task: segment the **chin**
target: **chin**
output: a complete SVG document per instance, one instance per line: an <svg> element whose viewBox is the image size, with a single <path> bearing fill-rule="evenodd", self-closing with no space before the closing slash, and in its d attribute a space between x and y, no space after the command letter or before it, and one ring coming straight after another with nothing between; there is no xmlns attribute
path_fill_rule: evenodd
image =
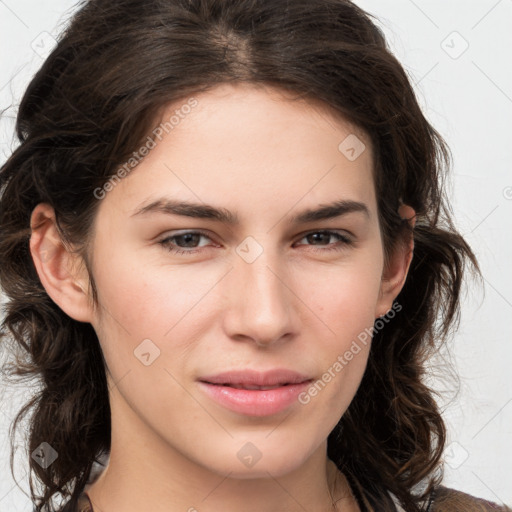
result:
<svg viewBox="0 0 512 512"><path fill-rule="evenodd" d="M275 477L280 477L292 472L300 467L314 452L314 446L308 451L304 443L298 442L297 439L288 438L288 444L285 445L283 441L277 439L271 443L268 438L259 440L249 436L245 437L245 442L235 441L233 447L228 447L220 453L210 455L210 469L224 476L229 474L230 478L243 479L268 478L269 474ZM226 456L229 452L232 456Z"/></svg>

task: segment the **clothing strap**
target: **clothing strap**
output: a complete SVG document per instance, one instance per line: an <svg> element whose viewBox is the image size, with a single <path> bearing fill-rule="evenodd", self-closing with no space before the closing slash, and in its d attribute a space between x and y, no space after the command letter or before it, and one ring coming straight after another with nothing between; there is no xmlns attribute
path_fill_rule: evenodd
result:
<svg viewBox="0 0 512 512"><path fill-rule="evenodd" d="M94 512L93 506L91 501L86 491L83 491L80 495L78 501L77 512Z"/></svg>

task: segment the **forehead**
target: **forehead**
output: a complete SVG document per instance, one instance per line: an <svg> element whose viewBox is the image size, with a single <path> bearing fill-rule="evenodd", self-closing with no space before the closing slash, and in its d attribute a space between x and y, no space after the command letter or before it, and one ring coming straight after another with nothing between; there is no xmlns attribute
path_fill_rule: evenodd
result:
<svg viewBox="0 0 512 512"><path fill-rule="evenodd" d="M193 97L196 104L192 109L187 106L191 98L184 98L162 107L154 122L155 126L163 126L174 117L170 130L185 133L188 128L197 130L199 124L218 122L221 116L224 120L218 128L227 127L228 124L239 129L243 129L242 135L252 128L260 131L264 123L266 132L272 132L273 124L287 127L289 131L295 131L298 127L287 124L291 119L306 125L347 135L352 134L357 135L369 148L372 142L363 130L347 120L343 113L319 99L286 89L284 87L265 84L241 83L223 83ZM280 133L283 138L287 133ZM179 124L181 130L176 130Z"/></svg>
<svg viewBox="0 0 512 512"><path fill-rule="evenodd" d="M194 103L187 98L166 106L160 112L149 135L153 142L150 149L139 164L108 193L106 203L115 201L129 215L135 208L165 193L170 193L195 202L202 201L224 207L237 206L237 210L249 209L255 212L260 208L267 210L263 214L268 215L270 209L290 210L299 201L302 207L334 200L348 199L366 202L371 205L374 201L371 143L368 136L320 101L301 98L295 93L266 86L223 84L193 97Z"/></svg>

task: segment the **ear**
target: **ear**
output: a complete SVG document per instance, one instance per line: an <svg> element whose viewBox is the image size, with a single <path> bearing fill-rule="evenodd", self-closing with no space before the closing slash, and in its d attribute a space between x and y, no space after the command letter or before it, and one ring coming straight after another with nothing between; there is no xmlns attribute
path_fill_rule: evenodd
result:
<svg viewBox="0 0 512 512"><path fill-rule="evenodd" d="M82 260L78 255L73 253L62 241L57 229L54 210L49 204L40 203L33 210L30 221L31 230L30 249L33 261L42 284L50 297L69 317L81 322L92 322L92 307L89 299L88 290L89 286L88 275Z"/></svg>
<svg viewBox="0 0 512 512"><path fill-rule="evenodd" d="M409 240L405 240L398 243L390 257L388 263L383 271L380 292L375 311L375 318L383 316L391 309L393 302L404 286L412 259L414 248L414 240L412 235ZM405 218L413 229L416 222L416 214L413 208L402 203L398 211L403 220Z"/></svg>

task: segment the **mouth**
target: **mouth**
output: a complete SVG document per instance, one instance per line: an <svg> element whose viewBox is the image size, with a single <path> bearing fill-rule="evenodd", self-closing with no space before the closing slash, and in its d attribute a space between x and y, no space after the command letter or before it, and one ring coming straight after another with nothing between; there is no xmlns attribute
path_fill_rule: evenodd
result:
<svg viewBox="0 0 512 512"><path fill-rule="evenodd" d="M218 404L234 412L248 416L267 416L276 414L290 408L297 401L297 396L314 380L297 372L279 369L263 373L247 370L242 372L238 371L227 372L213 376L201 378L198 382L201 389L209 398Z"/></svg>
<svg viewBox="0 0 512 512"><path fill-rule="evenodd" d="M285 386L294 385L290 383L281 383L276 385L270 386L253 386L241 384L231 383L217 384L206 381L201 381L209 384L230 387L235 389L256 390L265 390L276 389Z"/></svg>
<svg viewBox="0 0 512 512"><path fill-rule="evenodd" d="M248 389L252 388L257 389L267 387L267 388L280 387L286 385L298 384L311 379L311 377L295 371L286 369L277 368L261 372L249 369L243 370L232 370L213 375L201 377L200 380L211 384L228 386L233 387L242 387Z"/></svg>

